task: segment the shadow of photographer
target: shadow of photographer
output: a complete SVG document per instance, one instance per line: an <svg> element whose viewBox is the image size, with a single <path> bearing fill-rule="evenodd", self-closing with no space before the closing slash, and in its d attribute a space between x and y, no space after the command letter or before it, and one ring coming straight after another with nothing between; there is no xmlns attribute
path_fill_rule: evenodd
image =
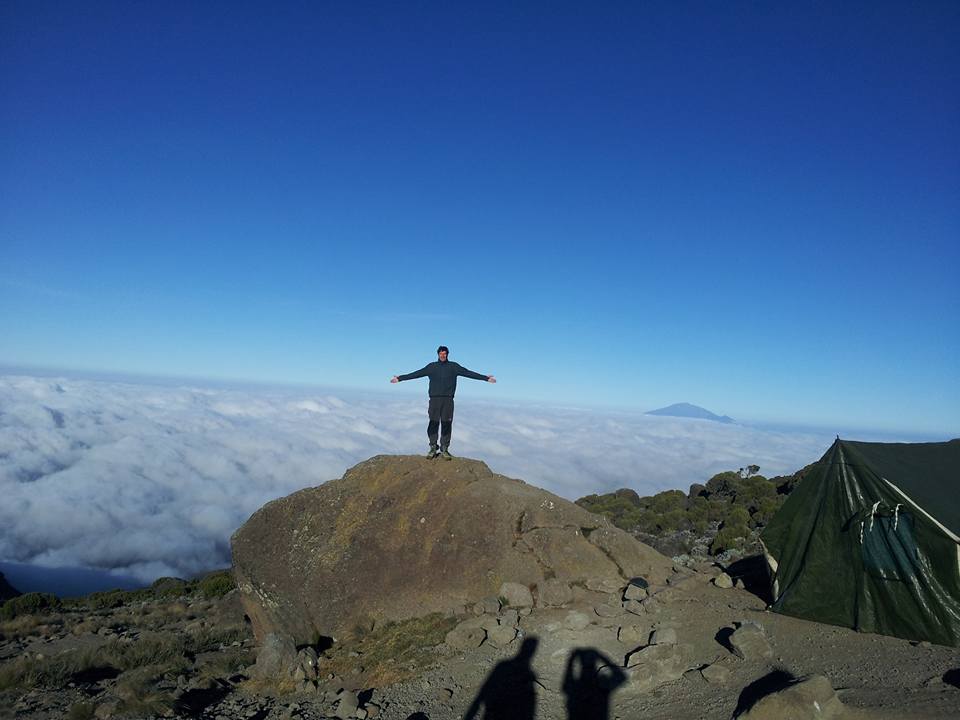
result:
<svg viewBox="0 0 960 720"><path fill-rule="evenodd" d="M540 685L532 667L532 659L540 643L535 636L525 638L516 656L497 664L487 677L464 716L464 720L473 720L482 714L483 720L534 720L537 706L536 686ZM609 720L611 694L627 680L625 672L608 657L593 648L577 648L571 652L567 662L562 688L565 697L568 720Z"/></svg>

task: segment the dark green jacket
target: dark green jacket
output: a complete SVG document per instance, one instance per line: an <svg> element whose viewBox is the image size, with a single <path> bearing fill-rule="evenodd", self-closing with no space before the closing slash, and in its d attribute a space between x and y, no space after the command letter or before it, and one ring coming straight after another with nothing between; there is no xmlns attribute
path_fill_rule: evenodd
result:
<svg viewBox="0 0 960 720"><path fill-rule="evenodd" d="M397 376L399 381L409 380L424 377L429 377L429 388L428 393L430 397L453 397L455 394L458 376L479 380L487 381L489 376L474 372L463 367L457 363L448 360L443 362L439 361L433 362L419 370L408 374Z"/></svg>

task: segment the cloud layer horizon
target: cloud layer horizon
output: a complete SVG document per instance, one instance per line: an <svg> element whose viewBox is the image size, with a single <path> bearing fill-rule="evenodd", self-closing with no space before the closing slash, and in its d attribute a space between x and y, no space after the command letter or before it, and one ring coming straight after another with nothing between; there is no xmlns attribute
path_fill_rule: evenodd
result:
<svg viewBox="0 0 960 720"><path fill-rule="evenodd" d="M419 454L426 449L425 398L375 396L347 391L243 390L9 375L0 377L0 526L0 559L37 565L89 567L133 575L146 582L165 575L184 577L230 564L229 538L232 532L267 501L339 477L352 465L378 454ZM708 480L715 472L757 464L767 476L789 473L819 458L832 440L827 434L775 432L707 421L537 406L504 405L459 399L452 448L455 454L484 460L496 472L521 479L569 499L630 486L643 496Z"/></svg>

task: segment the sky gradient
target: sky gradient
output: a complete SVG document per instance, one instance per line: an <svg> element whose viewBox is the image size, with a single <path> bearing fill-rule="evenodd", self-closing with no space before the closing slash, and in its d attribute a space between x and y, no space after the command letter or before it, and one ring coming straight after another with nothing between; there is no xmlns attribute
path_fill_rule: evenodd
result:
<svg viewBox="0 0 960 720"><path fill-rule="evenodd" d="M451 359L499 379L496 387L463 381L459 396L648 410L683 400L744 420L866 427L947 436L960 435L960 6L956 3L523 3L91 3L7 2L0 4L0 364L389 390L389 377L424 366L439 343L451 346ZM409 382L395 392L425 394L423 386Z"/></svg>

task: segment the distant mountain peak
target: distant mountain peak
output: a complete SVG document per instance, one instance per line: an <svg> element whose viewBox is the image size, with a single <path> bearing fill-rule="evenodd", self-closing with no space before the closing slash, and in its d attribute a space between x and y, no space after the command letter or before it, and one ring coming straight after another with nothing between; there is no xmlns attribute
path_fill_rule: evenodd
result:
<svg viewBox="0 0 960 720"><path fill-rule="evenodd" d="M735 421L727 415L719 416L699 406L688 403L678 403L665 407L645 413L649 415L675 417L681 417L703 419L724 423L734 423Z"/></svg>

